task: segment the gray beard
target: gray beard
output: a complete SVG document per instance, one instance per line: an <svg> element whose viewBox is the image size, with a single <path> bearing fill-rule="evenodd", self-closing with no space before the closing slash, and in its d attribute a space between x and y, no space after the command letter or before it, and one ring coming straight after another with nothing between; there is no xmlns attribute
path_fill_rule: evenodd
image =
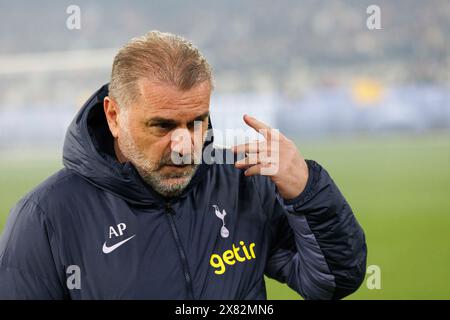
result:
<svg viewBox="0 0 450 320"><path fill-rule="evenodd" d="M183 190L187 187L199 166L198 164L194 164L186 171L179 173L171 173L166 175L160 174L160 169L167 164L172 164L170 158L166 156L157 163L153 163L147 160L144 154L139 149L134 142L127 127L121 132L123 133L120 145L120 151L125 157L129 161L134 165L142 179L158 193L165 197L176 197L182 194ZM165 181L169 178L184 178L182 182L169 184Z"/></svg>
<svg viewBox="0 0 450 320"><path fill-rule="evenodd" d="M160 174L156 171L150 172L145 171L145 169L141 168L136 164L132 162L133 164L142 178L147 184L151 186L153 190L165 197L177 197L181 195L184 190L189 184L198 168L199 165L193 165L192 169L182 174L172 175L168 176L164 176ZM185 178L183 182L174 184L167 184L163 181L168 178Z"/></svg>

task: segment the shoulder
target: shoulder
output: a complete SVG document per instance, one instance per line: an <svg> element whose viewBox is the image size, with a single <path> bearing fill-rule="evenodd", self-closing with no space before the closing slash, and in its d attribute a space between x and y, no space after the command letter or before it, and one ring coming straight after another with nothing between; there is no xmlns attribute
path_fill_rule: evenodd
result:
<svg viewBox="0 0 450 320"><path fill-rule="evenodd" d="M34 210L25 210L33 212L36 211L47 216L60 212L63 207L75 199L82 197L82 194L88 193L95 187L73 171L66 168L63 168L49 177L34 188L19 201L16 207L17 210L24 207L36 209Z"/></svg>
<svg viewBox="0 0 450 320"><path fill-rule="evenodd" d="M63 196L64 193L68 194L71 187L77 183L78 178L72 173L66 169L62 169L51 176L41 183L19 200L15 206L11 210L4 229L4 236L0 242L0 252L5 249L10 238L17 241L23 238L32 239L41 239L42 234L41 230L49 231L49 213L46 209L58 201L64 201Z"/></svg>
<svg viewBox="0 0 450 320"><path fill-rule="evenodd" d="M65 168L63 168L49 177L34 188L26 195L25 194L24 200L29 200L39 202L46 200L50 197L54 197L63 195L70 192L79 187L86 186L87 182L77 174L73 171Z"/></svg>

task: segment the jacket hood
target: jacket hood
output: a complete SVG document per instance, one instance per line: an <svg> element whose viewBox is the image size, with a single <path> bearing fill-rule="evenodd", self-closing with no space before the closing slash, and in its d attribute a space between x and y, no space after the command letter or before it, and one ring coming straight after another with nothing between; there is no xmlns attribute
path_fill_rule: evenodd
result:
<svg viewBox="0 0 450 320"><path fill-rule="evenodd" d="M108 191L129 202L142 205L160 205L168 200L151 188L141 177L134 166L130 162L120 163L115 157L113 145L113 137L109 129L103 109L103 100L108 94L108 84L105 84L90 97L77 114L69 126L65 138L63 149L63 163L66 168L74 171L83 178L102 189ZM199 166L189 185L185 189L180 197L185 196L193 186L201 180L211 165L202 162ZM203 150L214 141L212 135L206 140ZM209 128L212 129L211 122L209 118Z"/></svg>

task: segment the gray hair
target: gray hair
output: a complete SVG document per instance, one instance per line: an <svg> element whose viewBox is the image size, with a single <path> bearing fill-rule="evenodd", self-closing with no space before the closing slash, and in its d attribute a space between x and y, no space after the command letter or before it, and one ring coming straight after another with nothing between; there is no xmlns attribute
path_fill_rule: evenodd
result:
<svg viewBox="0 0 450 320"><path fill-rule="evenodd" d="M212 71L206 59L192 43L180 36L168 33L164 33L157 31L151 31L142 36L131 39L127 44L120 49L114 59L109 87L109 96L117 102L120 107L127 106L136 101L140 94L138 81L144 78L161 82L167 84L172 85L181 90L189 90L197 84L207 81L213 89L213 82Z"/></svg>

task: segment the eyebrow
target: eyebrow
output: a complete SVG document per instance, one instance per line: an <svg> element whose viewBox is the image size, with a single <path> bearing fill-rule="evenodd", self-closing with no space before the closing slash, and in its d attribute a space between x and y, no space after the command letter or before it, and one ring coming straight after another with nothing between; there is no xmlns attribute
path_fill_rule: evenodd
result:
<svg viewBox="0 0 450 320"><path fill-rule="evenodd" d="M160 117L153 117L146 121L147 124L151 126L164 124L165 125L175 126L179 123L178 122L171 119ZM196 117L192 120L187 122L190 123L196 121L203 121L205 118L209 117L210 113L209 111L206 112Z"/></svg>

